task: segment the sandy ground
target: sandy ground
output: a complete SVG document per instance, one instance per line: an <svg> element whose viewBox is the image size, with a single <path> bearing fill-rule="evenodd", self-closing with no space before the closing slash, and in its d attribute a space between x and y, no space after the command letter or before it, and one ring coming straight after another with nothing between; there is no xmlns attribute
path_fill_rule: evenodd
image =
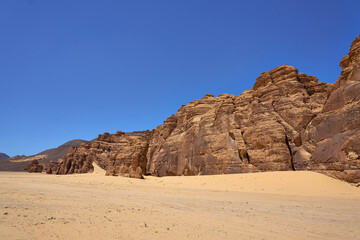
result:
<svg viewBox="0 0 360 240"><path fill-rule="evenodd" d="M121 177L106 177L101 169L96 168L95 173L63 176L9 172L0 172L0 239L172 239L338 239L360 239L360 189L349 184L313 172L277 172L210 176L174 177L155 178L147 176L145 180L132 179Z"/></svg>

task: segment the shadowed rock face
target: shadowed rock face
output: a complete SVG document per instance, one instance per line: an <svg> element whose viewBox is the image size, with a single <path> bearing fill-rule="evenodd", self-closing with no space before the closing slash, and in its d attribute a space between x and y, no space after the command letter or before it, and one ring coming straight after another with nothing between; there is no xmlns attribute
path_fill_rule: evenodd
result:
<svg viewBox="0 0 360 240"><path fill-rule="evenodd" d="M151 131L132 135L121 132L111 135L107 133L100 135L95 141L83 144L69 151L64 161L56 172L60 174L85 172L92 171L92 162L96 162L107 171L107 175L122 175L139 178L142 174L161 176L178 175L223 174L264 171L289 170L316 170L352 182L360 182L360 137L360 107L359 52L360 36L353 42L348 56L343 59L340 64L343 69L340 77L334 85L319 82L316 77L307 75L288 65L283 65L262 74L257 78L253 88L237 96L222 94L217 97L207 93L201 100L196 100L180 108L176 114L171 116L160 126Z"/></svg>
<svg viewBox="0 0 360 240"><path fill-rule="evenodd" d="M3 153L0 153L0 162L1 160L5 160L9 158L10 158L7 154Z"/></svg>
<svg viewBox="0 0 360 240"><path fill-rule="evenodd" d="M146 155L148 147L149 139L151 136L151 131L126 133L119 131L115 134L104 133L104 134L98 136L98 138L93 141L84 143L77 147L70 149L63 162L55 163L46 167L48 173L57 174L85 173L93 171L92 163L95 162L101 167L107 170L106 175L110 175L115 176L120 175L137 178L143 178L142 174L146 171L146 166L147 160Z"/></svg>
<svg viewBox="0 0 360 240"><path fill-rule="evenodd" d="M43 166L39 164L40 163L36 160L34 160L27 166L26 171L28 171L30 173L41 173L43 170Z"/></svg>

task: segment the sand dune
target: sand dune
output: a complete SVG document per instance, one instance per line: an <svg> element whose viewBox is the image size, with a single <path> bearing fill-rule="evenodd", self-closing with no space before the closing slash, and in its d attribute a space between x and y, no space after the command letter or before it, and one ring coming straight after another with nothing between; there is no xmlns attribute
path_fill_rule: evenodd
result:
<svg viewBox="0 0 360 240"><path fill-rule="evenodd" d="M360 189L346 183L312 172L277 172L208 176L168 177L159 178L148 177L144 180L115 177L106 177L103 170L96 166L92 174L70 175L62 176L13 172L0 172L0 239L360 239Z"/></svg>

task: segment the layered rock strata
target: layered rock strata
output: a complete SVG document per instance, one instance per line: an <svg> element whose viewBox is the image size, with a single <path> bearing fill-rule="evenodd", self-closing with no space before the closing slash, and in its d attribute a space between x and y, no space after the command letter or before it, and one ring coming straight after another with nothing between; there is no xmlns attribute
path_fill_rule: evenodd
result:
<svg viewBox="0 0 360 240"><path fill-rule="evenodd" d="M343 58L340 63L342 70L340 76L334 84L334 88L330 93L322 110L308 125L302 135L302 139L304 143L295 159L302 164L302 169L314 170L322 172L350 182L356 183L360 182L360 37L357 37L352 44L348 55Z"/></svg>
<svg viewBox="0 0 360 240"><path fill-rule="evenodd" d="M101 134L93 141L84 143L77 147L72 148L65 157L64 161L45 166L48 173L57 174L85 173L93 171L93 161L101 167L107 170L106 175L110 175L115 176L120 175L137 178L143 178L143 174L146 170L147 159L146 156L148 147L149 139L151 136L151 131L141 132L137 132L127 133L119 131L115 134L111 134L107 133Z"/></svg>
<svg viewBox="0 0 360 240"><path fill-rule="evenodd" d="M132 135L120 132L113 135L106 133L100 136L94 141L82 144L70 150L54 173L62 174L92 172L92 162L95 162L107 171L107 175L122 175L141 178L143 174L159 176L181 175L224 174L264 171L307 170L319 171L352 182L360 182L360 36L351 45L350 54L341 60L342 73L334 85L318 81L316 77L300 73L293 66L283 65L262 74L257 78L253 88L237 96L222 94L217 97L210 94L181 107L176 114L169 117L164 123L153 130Z"/></svg>

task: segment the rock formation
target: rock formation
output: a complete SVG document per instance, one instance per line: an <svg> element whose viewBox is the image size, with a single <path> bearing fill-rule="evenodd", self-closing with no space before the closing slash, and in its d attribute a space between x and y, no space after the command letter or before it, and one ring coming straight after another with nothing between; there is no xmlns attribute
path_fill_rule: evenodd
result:
<svg viewBox="0 0 360 240"><path fill-rule="evenodd" d="M26 171L28 171L30 173L41 173L43 170L43 166L39 164L40 163L36 160L34 160L27 166Z"/></svg>
<svg viewBox="0 0 360 240"><path fill-rule="evenodd" d="M305 169L314 170L328 174L347 181L356 183L360 182L360 36L353 41L348 55L343 58L340 63L342 70L340 76L334 84L334 88L331 92L322 110L308 125L302 135L304 143L296 158L306 167L300 169Z"/></svg>
<svg viewBox="0 0 360 240"><path fill-rule="evenodd" d="M95 140L71 149L55 173L59 174L92 172L92 162L96 162L107 171L107 175L123 175L133 177L140 177L144 174L159 176L179 175L222 174L265 171L304 170L314 170L352 182L360 182L360 48L360 36L352 43L349 55L341 60L342 73L334 85L318 81L316 77L307 75L288 65L283 65L262 74L257 78L253 88L237 96L222 94L217 97L207 93L201 100L196 100L180 108L176 114L169 117L164 123L153 130L133 135L120 132L113 135L106 133L100 136Z"/></svg>
<svg viewBox="0 0 360 240"><path fill-rule="evenodd" d="M146 157L149 139L151 135L150 131L126 133L119 131L115 134L105 133L93 141L81 144L79 147L75 147L70 150L62 163L57 166L53 164L49 173L61 174L80 173L92 172L93 170L92 162L96 162L101 167L107 170L106 175L110 175L115 176L120 175L137 178L143 178L142 174L146 171L147 158Z"/></svg>
<svg viewBox="0 0 360 240"><path fill-rule="evenodd" d="M318 81L315 77L300 74L294 67L284 65L260 75L255 84L253 89L246 91L238 96L223 94L216 98L211 95L206 95L203 99L194 101L183 107L176 114L165 121L164 125L156 128L151 139L147 157L149 158L147 172L152 174L156 172L159 176L172 175L217 174L279 170L294 170L293 156L301 145L301 132L306 126L321 110L325 103L328 94L332 86Z"/></svg>
<svg viewBox="0 0 360 240"><path fill-rule="evenodd" d="M58 170L63 162L63 160L58 160L60 161L54 162L52 161L48 163L44 163L41 165L45 168L42 169L48 174L56 174Z"/></svg>

